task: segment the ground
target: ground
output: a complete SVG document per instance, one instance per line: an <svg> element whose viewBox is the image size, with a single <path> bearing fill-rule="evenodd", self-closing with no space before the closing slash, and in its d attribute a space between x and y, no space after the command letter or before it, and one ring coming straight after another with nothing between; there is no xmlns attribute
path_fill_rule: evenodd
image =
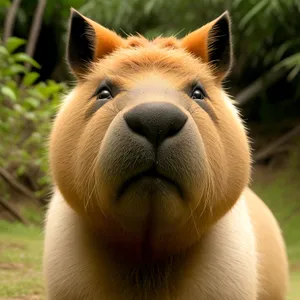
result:
<svg viewBox="0 0 300 300"><path fill-rule="evenodd" d="M12 224L4 221L0 221L0 300L39 300L44 299L43 294L41 263L43 239L43 234L41 226L34 225L27 227L16 223ZM274 213L281 226L287 245L291 273L290 290L289 296L287 300L300 300L300 206L299 179L299 175L284 171L277 172L267 169L257 169L254 173L254 181L252 187L267 203Z"/></svg>
<svg viewBox="0 0 300 300"><path fill-rule="evenodd" d="M2 220L0 223L0 299L3 300L21 299L28 300L38 300L42 299L43 290L41 266L42 248L42 244L43 236L41 228L36 226L26 227L20 224L10 224Z"/></svg>

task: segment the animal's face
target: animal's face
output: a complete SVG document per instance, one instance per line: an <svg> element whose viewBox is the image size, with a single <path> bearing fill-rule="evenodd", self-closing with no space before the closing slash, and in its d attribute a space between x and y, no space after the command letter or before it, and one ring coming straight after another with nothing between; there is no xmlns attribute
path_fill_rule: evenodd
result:
<svg viewBox="0 0 300 300"><path fill-rule="evenodd" d="M87 219L106 241L135 251L135 255L143 255L145 251L154 256L176 252L185 249L195 243L208 227L214 223L234 205L248 181L250 164L248 143L241 121L221 86L221 81L229 70L231 55L229 19L227 13L181 40L160 38L151 42L141 37L131 37L125 40L101 26L73 11L72 15L68 51L69 64L78 78L78 84L65 101L56 119L51 137L50 160L54 180L66 200L75 211Z"/></svg>

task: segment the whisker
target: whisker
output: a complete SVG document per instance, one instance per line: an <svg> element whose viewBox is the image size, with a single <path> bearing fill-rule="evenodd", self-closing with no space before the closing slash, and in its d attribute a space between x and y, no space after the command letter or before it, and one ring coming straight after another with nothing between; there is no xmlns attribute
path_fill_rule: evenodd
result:
<svg viewBox="0 0 300 300"><path fill-rule="evenodd" d="M92 163L91 164L90 170L86 173L90 175L87 185L87 200L85 197L84 201L84 205L86 212L88 207L90 200L93 194L96 187L96 180L91 192L89 192L89 190L90 184L95 177L95 174L96 162L98 158L96 154L95 156Z"/></svg>
<svg viewBox="0 0 300 300"><path fill-rule="evenodd" d="M200 235L198 229L196 225L196 221L195 220L193 211L190 205L190 202L189 204L189 208L191 212L191 218L192 216L194 226L197 234L197 238L200 239Z"/></svg>

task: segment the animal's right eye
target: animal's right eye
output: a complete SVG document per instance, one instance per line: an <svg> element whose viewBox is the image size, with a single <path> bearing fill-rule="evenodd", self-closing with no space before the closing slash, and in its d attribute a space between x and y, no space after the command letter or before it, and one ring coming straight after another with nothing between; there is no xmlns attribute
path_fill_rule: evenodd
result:
<svg viewBox="0 0 300 300"><path fill-rule="evenodd" d="M108 100L113 98L113 97L109 89L108 88L104 88L98 93L97 98L99 100Z"/></svg>

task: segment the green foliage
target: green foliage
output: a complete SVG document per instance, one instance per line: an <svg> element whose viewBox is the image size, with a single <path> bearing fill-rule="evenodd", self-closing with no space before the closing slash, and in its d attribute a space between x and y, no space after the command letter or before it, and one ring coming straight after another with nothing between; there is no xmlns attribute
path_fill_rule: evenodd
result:
<svg viewBox="0 0 300 300"><path fill-rule="evenodd" d="M45 9L43 17L43 23L48 26L51 25L57 33L57 35L61 35L64 30L65 30L71 7L76 9L83 5L87 1L83 0L59 0L61 1L53 0L48 0ZM18 7L16 24L22 36L28 37L28 33L30 29L32 23L32 19L35 13L38 1L22 1L19 8ZM0 0L1 1L5 2L7 0ZM0 19L1 20L1 15Z"/></svg>
<svg viewBox="0 0 300 300"><path fill-rule="evenodd" d="M12 53L21 46L25 44L26 42L26 41L20 38L16 37L11 37L7 40L6 45L6 49L4 49L4 51L6 50L10 53Z"/></svg>
<svg viewBox="0 0 300 300"><path fill-rule="evenodd" d="M10 1L8 0L0 0L0 7L5 7L6 8L10 5Z"/></svg>
<svg viewBox="0 0 300 300"><path fill-rule="evenodd" d="M49 178L45 175L47 172L47 158L45 150L46 143L46 139L49 133L53 116L59 103L61 93L65 90L66 86L55 82L51 80L36 83L39 77L39 73L28 71L24 64L29 64L38 68L40 67L38 63L24 53L15 53L15 50L25 43L25 41L14 37L7 40L6 45L0 44L0 103L1 107L0 114L0 133L1 137L0 150L0 165L14 170L16 175L20 177L29 175L34 177L38 186L39 195L45 193L44 189L49 183Z"/></svg>

